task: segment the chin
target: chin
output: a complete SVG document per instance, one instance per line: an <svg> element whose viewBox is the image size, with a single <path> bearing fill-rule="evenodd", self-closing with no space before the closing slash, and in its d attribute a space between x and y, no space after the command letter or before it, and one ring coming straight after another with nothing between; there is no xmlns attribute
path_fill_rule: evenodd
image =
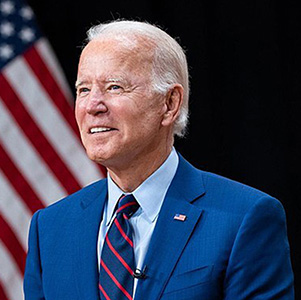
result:
<svg viewBox="0 0 301 300"><path fill-rule="evenodd" d="M103 159L103 155L100 154L99 151L95 151L95 149L91 150L88 149L90 148L86 148L86 152L89 159L96 162L101 162Z"/></svg>
<svg viewBox="0 0 301 300"><path fill-rule="evenodd" d="M109 151L105 151L102 149L96 150L98 149L93 148L92 150L89 150L87 147L86 152L89 159L97 163L101 164L105 166L107 161L109 161L111 156L110 155Z"/></svg>

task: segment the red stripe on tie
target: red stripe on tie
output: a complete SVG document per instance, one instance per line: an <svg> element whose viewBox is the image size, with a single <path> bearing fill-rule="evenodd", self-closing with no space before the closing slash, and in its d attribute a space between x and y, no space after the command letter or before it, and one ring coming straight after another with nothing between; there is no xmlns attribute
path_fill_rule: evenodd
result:
<svg viewBox="0 0 301 300"><path fill-rule="evenodd" d="M118 281L108 268L102 260L100 261L101 265L113 281L116 285L124 294L129 300L130 300L134 299L132 297L124 288Z"/></svg>
<svg viewBox="0 0 301 300"><path fill-rule="evenodd" d="M125 204L118 209L117 212L117 213L121 211L125 208L129 206L135 205L138 203L134 201L132 202L128 202L130 203Z"/></svg>
<svg viewBox="0 0 301 300"><path fill-rule="evenodd" d="M121 256L119 254L112 245L108 237L109 236L106 236L106 240L107 244L111 250L118 259L128 271L132 276L134 272Z"/></svg>
<svg viewBox="0 0 301 300"><path fill-rule="evenodd" d="M133 246L133 242L131 240L126 234L123 230L120 224L117 219L118 218L115 218L114 222L121 234L124 238L130 245L132 248Z"/></svg>
<svg viewBox="0 0 301 300"><path fill-rule="evenodd" d="M99 283L99 288L102 293L107 300L112 300L110 298L105 291L101 285Z"/></svg>

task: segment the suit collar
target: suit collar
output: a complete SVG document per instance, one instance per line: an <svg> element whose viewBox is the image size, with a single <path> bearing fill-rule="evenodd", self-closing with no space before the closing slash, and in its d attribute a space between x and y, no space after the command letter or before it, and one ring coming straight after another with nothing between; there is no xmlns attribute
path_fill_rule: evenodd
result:
<svg viewBox="0 0 301 300"><path fill-rule="evenodd" d="M148 299L159 299L170 276L178 260L202 214L202 210L193 204L193 201L202 196L205 192L202 175L202 172L196 169L192 166L180 156L179 166L177 172L169 189L160 212L157 222L144 263L144 268L146 265L146 278L139 281L136 292L136 300L144 299L144 295L148 295ZM185 221L174 220L175 214L181 214L186 216Z"/></svg>
<svg viewBox="0 0 301 300"><path fill-rule="evenodd" d="M188 200L186 201L193 202L197 198L201 196L205 193L205 189L203 181L202 172L194 167L189 163L178 153L179 157L179 163L177 171L171 184L169 190L170 193L178 193L182 198ZM99 197L103 201L102 205L104 205L104 201L107 195L107 179L103 179L83 189L80 196L81 198L81 206L84 210Z"/></svg>
<svg viewBox="0 0 301 300"><path fill-rule="evenodd" d="M100 201L99 205L104 205L104 202L107 195L107 179L105 178L90 185L84 188L78 192L78 196L82 199L80 200L82 209L86 209L89 205L98 200Z"/></svg>
<svg viewBox="0 0 301 300"><path fill-rule="evenodd" d="M104 205L107 197L107 180L103 179L81 190L79 194L81 210L79 214L77 224L73 224L77 229L78 235L75 247L76 254L74 258L75 274L76 281L75 282L75 286L81 299L99 299L98 280L98 267L97 251L96 247L98 238L99 226L102 219Z"/></svg>
<svg viewBox="0 0 301 300"><path fill-rule="evenodd" d="M203 172L197 169L193 166L187 161L179 154L179 166L171 186L170 188L171 192L176 192L184 199L189 202L192 202L201 196L205 193L205 188L203 180Z"/></svg>
<svg viewBox="0 0 301 300"><path fill-rule="evenodd" d="M155 221L158 215L167 191L174 177L177 170L179 161L179 157L174 147L171 152L163 164L144 181L135 189L132 193L139 204L141 208L148 219L149 223L151 223ZM124 192L120 189L118 185L114 182L108 172L108 203L105 209L106 224L109 225L112 218L114 214L114 209L118 200ZM153 193L154 189L156 192L155 198Z"/></svg>
<svg viewBox="0 0 301 300"><path fill-rule="evenodd" d="M200 171L191 166L184 158L179 155L179 164L178 169L168 191L161 209L145 260L147 278L139 281L136 292L135 300L145 299L145 294L150 299L159 299L170 276L186 244L202 213L202 210L193 205L193 201L202 196L205 192L202 175ZM97 245L99 226L102 218L102 214L107 195L107 179L98 182L84 189L79 193L81 212L78 219L79 229L78 240L74 262L76 275L76 287L81 299L85 299L88 294L90 299L99 299L98 283L97 252L95 245ZM187 219L183 222L174 220L175 213L185 214Z"/></svg>

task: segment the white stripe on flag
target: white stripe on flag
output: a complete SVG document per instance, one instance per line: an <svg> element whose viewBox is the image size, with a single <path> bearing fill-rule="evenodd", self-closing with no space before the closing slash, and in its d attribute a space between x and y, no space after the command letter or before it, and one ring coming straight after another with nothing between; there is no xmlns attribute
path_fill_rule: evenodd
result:
<svg viewBox="0 0 301 300"><path fill-rule="evenodd" d="M52 48L47 39L43 38L42 38L36 43L36 47L44 62L47 66L57 82L63 92L65 96L68 101L71 101L71 106L75 105L74 104L73 100L73 96L67 83L66 79L59 63L52 49Z"/></svg>
<svg viewBox="0 0 301 300"><path fill-rule="evenodd" d="M14 232L21 245L23 246L24 251L27 251L27 240L29 228L31 217L31 213L22 200L11 185L0 169L0 192L1 190L0 199L0 212L2 216Z"/></svg>
<svg viewBox="0 0 301 300"><path fill-rule="evenodd" d="M0 281L5 292L10 300L19 300L24 299L23 288L22 277L14 260L10 253L5 246L1 240L0 241Z"/></svg>
<svg viewBox="0 0 301 300"><path fill-rule="evenodd" d="M25 62L22 57L16 59L5 69L4 74L25 106L28 110L34 120L39 126L63 160L73 173L75 177L80 183L83 186L97 180L101 177L100 172L96 165L89 160L79 140L68 124L66 122L43 88L37 80L34 74L30 68Z"/></svg>
<svg viewBox="0 0 301 300"><path fill-rule="evenodd" d="M1 97L0 100L0 141L1 143L16 165L36 192L41 200L46 206L63 197L66 196L66 192L48 167L40 157L39 153L33 148L27 137L23 135L23 131L16 123L10 113L3 104Z"/></svg>

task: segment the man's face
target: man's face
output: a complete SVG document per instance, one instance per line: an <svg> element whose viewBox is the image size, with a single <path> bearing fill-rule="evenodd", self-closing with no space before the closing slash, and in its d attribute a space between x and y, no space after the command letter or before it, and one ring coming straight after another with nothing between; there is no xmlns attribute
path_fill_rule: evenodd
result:
<svg viewBox="0 0 301 300"><path fill-rule="evenodd" d="M122 46L116 41L111 39L95 40L89 43L83 51L79 64L77 84L76 117L82 140L88 155L93 160L99 162L108 167L125 168L151 151L157 151L162 147L166 147L166 130L162 127L161 123L165 108L165 97L153 92L151 84L151 57L145 49L135 49L131 51Z"/></svg>

